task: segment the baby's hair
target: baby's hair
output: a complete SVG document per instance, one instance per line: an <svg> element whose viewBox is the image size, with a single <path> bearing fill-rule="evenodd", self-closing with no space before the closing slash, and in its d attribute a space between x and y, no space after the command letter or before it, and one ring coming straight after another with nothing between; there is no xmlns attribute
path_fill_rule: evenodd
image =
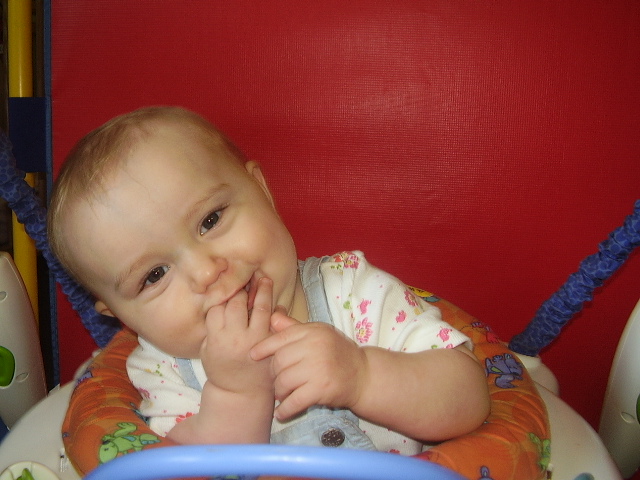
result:
<svg viewBox="0 0 640 480"><path fill-rule="evenodd" d="M64 212L80 200L91 202L104 192L105 184L141 142L152 137L160 125L175 125L185 130L186 135L194 137L218 155L222 154L230 160L243 164L246 160L240 150L217 128L198 114L180 107L160 106L143 108L115 117L86 135L75 145L65 160L52 192L48 213L48 240L52 250L65 268L78 280L69 251L69 246L65 244L62 228Z"/></svg>

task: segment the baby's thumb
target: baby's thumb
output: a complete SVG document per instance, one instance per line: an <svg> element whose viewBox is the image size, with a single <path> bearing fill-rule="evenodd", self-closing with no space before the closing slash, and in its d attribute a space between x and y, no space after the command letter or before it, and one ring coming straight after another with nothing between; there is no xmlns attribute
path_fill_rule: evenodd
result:
<svg viewBox="0 0 640 480"><path fill-rule="evenodd" d="M274 332L278 333L289 327L300 323L295 319L287 315L286 309L282 306L278 305L271 316L271 327Z"/></svg>

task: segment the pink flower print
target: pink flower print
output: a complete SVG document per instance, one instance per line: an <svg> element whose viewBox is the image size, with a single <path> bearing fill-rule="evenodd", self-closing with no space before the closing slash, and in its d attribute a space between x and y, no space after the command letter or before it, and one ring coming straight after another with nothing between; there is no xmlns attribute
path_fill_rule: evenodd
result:
<svg viewBox="0 0 640 480"><path fill-rule="evenodd" d="M362 315L366 314L367 312L368 307L371 303L371 301L369 300L361 300L363 301L359 304L359 308Z"/></svg>
<svg viewBox="0 0 640 480"><path fill-rule="evenodd" d="M191 412L187 412L187 413L183 415L179 415L176 419L176 423L179 423L188 418L194 415L195 414Z"/></svg>
<svg viewBox="0 0 640 480"><path fill-rule="evenodd" d="M416 300L413 294L409 289L405 290L405 299L410 306L414 307L418 305Z"/></svg>
<svg viewBox="0 0 640 480"><path fill-rule="evenodd" d="M396 317L396 319L395 319L397 323L401 323L405 321L407 317L407 315L405 311L400 311Z"/></svg>
<svg viewBox="0 0 640 480"><path fill-rule="evenodd" d="M444 342L448 340L449 340L450 336L449 334L452 330L452 329L444 327L443 328L442 327L437 335L441 338L441 340Z"/></svg>
<svg viewBox="0 0 640 480"><path fill-rule="evenodd" d="M359 260L358 256L353 253L349 252L346 252L341 255L343 256L344 268L358 268L359 264Z"/></svg>
<svg viewBox="0 0 640 480"><path fill-rule="evenodd" d="M151 395L149 391L145 389L141 388L138 388L138 392L140 393L142 397L146 399L150 399L151 397Z"/></svg>
<svg viewBox="0 0 640 480"><path fill-rule="evenodd" d="M356 340L360 343L367 343L369 340L373 332L373 326L372 322L368 321L368 318L364 318L355 325L355 334Z"/></svg>

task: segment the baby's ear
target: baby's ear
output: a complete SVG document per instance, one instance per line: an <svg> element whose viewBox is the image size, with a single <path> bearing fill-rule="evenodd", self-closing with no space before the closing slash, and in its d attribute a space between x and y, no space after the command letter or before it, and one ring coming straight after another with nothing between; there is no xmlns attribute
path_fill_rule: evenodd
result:
<svg viewBox="0 0 640 480"><path fill-rule="evenodd" d="M274 206L274 201L271 193L269 189L266 181L263 175L260 167L258 163L254 161L249 161L245 163L245 168L250 175L256 180L263 190L272 204Z"/></svg>
<svg viewBox="0 0 640 480"><path fill-rule="evenodd" d="M97 301L94 305L95 310L99 313L103 315L114 317L116 317L115 316L111 310L101 301Z"/></svg>

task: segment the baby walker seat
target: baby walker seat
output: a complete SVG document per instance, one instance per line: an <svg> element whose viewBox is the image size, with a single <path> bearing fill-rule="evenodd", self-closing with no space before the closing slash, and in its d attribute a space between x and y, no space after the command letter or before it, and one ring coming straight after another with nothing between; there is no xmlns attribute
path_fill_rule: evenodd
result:
<svg viewBox="0 0 640 480"><path fill-rule="evenodd" d="M486 367L491 399L491 413L485 424L473 433L445 442L417 456L444 466L469 478L484 478L545 479L550 456L550 435L545 407L530 376L515 355L495 335L488 326L478 321L450 303L422 290L414 289L417 294L438 306L442 312L444 320L470 337L474 344L474 353ZM123 328L94 360L80 379L71 398L68 412L63 425L63 439L68 455L80 473L86 474L105 462L131 452L175 445L169 439L157 436L138 415L137 408L142 398L128 380L125 363L129 354L137 345L135 333Z"/></svg>

